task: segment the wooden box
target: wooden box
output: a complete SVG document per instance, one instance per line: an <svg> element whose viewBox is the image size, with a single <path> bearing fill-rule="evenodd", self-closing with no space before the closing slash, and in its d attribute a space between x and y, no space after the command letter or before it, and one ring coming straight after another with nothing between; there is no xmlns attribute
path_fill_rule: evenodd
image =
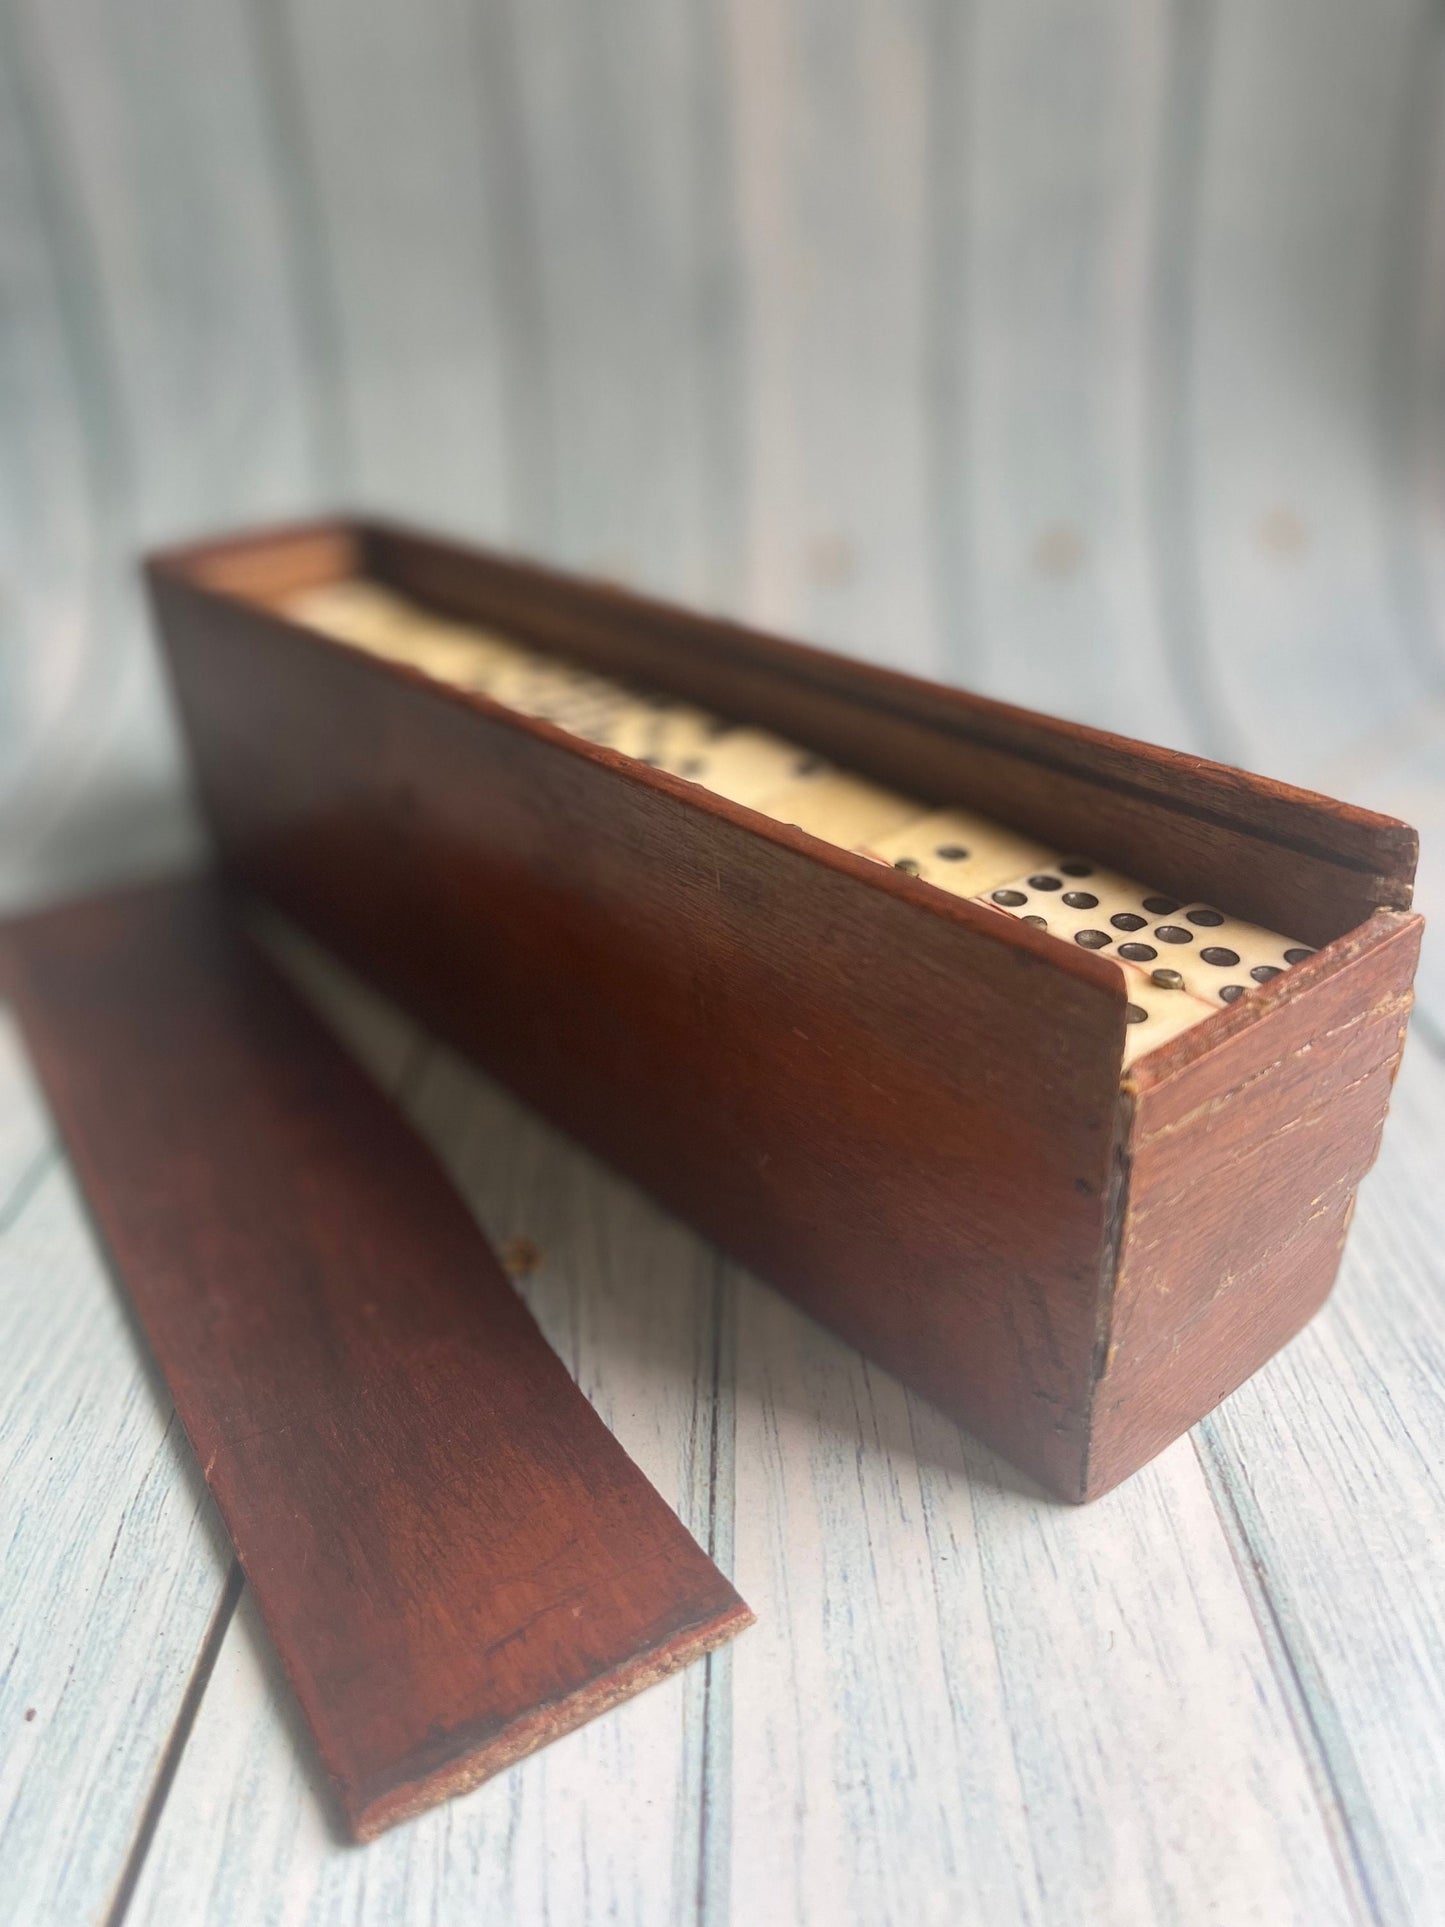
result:
<svg viewBox="0 0 1445 1927"><path fill-rule="evenodd" d="M1208 1411L1305 1323L1330 1289L1360 1179L1374 1159L1408 1014L1421 920L1409 913L1416 838L1403 824L1247 774L912 679L528 565L369 523L329 522L206 544L152 558L147 568L201 793L227 866L520 1093L717 1242L1060 1495L1079 1501L1107 1491ZM300 588L358 573L609 674L640 680L806 744L837 764L936 803L970 806L1047 842L1320 946L1298 966L1123 1070L1126 995L1121 966L621 755L297 625L274 606Z"/></svg>

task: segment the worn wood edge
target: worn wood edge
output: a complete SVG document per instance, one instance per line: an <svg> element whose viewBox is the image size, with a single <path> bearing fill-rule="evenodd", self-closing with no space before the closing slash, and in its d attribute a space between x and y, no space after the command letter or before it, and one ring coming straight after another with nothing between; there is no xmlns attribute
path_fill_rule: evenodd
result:
<svg viewBox="0 0 1445 1927"><path fill-rule="evenodd" d="M1122 1009L1127 1000L1124 974L1116 963L973 899L957 896L897 870L604 745L592 743L543 718L530 716L475 691L444 682L411 663L379 657L272 608L261 609L228 591L198 582L187 572L172 580L167 569L157 568L151 582L164 581L167 593L178 587L241 618L257 618L269 632L279 630L288 642L345 663L352 672L394 683L400 681L425 698L485 716L491 723L607 770L625 784L666 795L682 805L758 836L816 865L836 871L938 919L967 928L1003 948L1021 953L1103 991L1120 1012L1119 1061L1123 1056Z"/></svg>
<svg viewBox="0 0 1445 1927"><path fill-rule="evenodd" d="M363 561L384 557L388 545L412 548L452 565L485 569L515 586L586 600L610 618L688 638L715 651L720 642L756 667L784 671L797 682L864 701L906 720L948 730L957 736L1171 811L1313 857L1372 879L1381 904L1408 909L1418 857L1418 833L1400 820L1245 770L963 691L900 671L837 656L832 652L629 590L609 581L552 569L539 561L437 536L389 518L358 513L311 524L290 522L156 552L146 559L146 570L199 587L210 570L278 543L298 544L309 530L350 537ZM1285 813L1299 826L1287 833L1231 806L1237 797ZM1140 781L1141 768L1153 766L1159 783ZM1093 763L1079 748L1097 752ZM1215 792L1208 802L1195 791Z"/></svg>
<svg viewBox="0 0 1445 1927"><path fill-rule="evenodd" d="M337 1788L355 1843L364 1845L386 1831L450 1799L469 1792L523 1758L580 1727L714 1651L757 1622L755 1613L737 1595L732 1606L595 1680L584 1689L530 1712L489 1738L471 1743L462 1737L460 1750L446 1764L402 1777L384 1787Z"/></svg>
<svg viewBox="0 0 1445 1927"><path fill-rule="evenodd" d="M1262 1024L1367 953L1390 944L1409 931L1422 932L1426 921L1418 912L1381 907L1367 922L1329 943L1233 1005L1221 1006L1208 1018L1138 1059L1124 1075L1124 1087L1141 1100L1215 1051Z"/></svg>
<svg viewBox="0 0 1445 1927"><path fill-rule="evenodd" d="M675 1628L656 1644L498 1729L478 1734L476 1722L451 1734L430 1735L422 1752L445 1755L438 1766L415 1750L382 1779L357 1784L340 1771L311 1716L311 1695L256 1597L267 1644L285 1679L314 1757L323 1769L324 1790L335 1804L353 1842L362 1845L395 1826L476 1787L513 1764L709 1654L757 1622L756 1616L725 1574L713 1567L725 1603L696 1620ZM183 887L210 887L218 881L210 871L190 870L152 881L81 896L0 919L0 994L12 1017L48 1106L53 1104L46 1073L47 1051L32 1023L26 989L26 941L83 907L102 907ZM53 1123L74 1173L76 1197L84 1224L152 1369L170 1385L133 1298L65 1126L52 1109ZM208 1463L178 1401L174 1415L242 1574L251 1582L250 1562L232 1516L231 1494L211 1482L215 1453ZM238 940L254 950L347 1059L356 1055L289 979L246 920L244 902L221 880L225 908ZM568 1374L585 1420L620 1447L582 1388ZM670 1505L676 1523L709 1565L712 1559ZM369 1083L374 1081L365 1065L358 1068Z"/></svg>
<svg viewBox="0 0 1445 1927"><path fill-rule="evenodd" d="M661 598L646 596L612 581L555 570L535 560L432 534L395 518L361 514L354 524L364 558L384 557L388 546L408 547L464 566L481 564L512 581L584 596L634 624L686 631L697 641L722 639L764 668L785 666L796 679L836 691L843 684L871 685L879 706L915 720L937 722L940 707L962 734L967 717L990 720L1007 732L1048 734L1062 744L1087 744L1107 758L1146 758L1177 782L1211 781L1227 792L1239 790L1294 811L1349 826L1367 836L1384 836L1397 857L1412 864L1419 843L1412 828L1399 820L1230 765L1025 708L773 634L723 616L706 615ZM983 736L975 729L975 737L1027 760L1067 770L1108 787L1130 789L1156 803L1208 818L1210 813L1148 785L1113 778L1067 754L1044 755L1014 734ZM1336 846L1322 843L1309 852L1369 873L1371 865L1343 857ZM1259 825L1225 813L1213 819L1258 836Z"/></svg>
<svg viewBox="0 0 1445 1927"><path fill-rule="evenodd" d="M1084 1454L1076 1503L1088 1503L1107 1494L1139 1468L1126 1462L1101 1481L1093 1477L1098 1398L1110 1363L1118 1270L1129 1209L1135 1153L1156 1134L1138 1135L1138 1118L1144 1100L1225 1042L1244 1035L1281 1014L1286 1006L1368 955L1403 942L1417 944L1425 920L1417 913L1381 911L1368 923L1267 984L1256 999L1245 999L1138 1061L1126 1075L1116 1108L1114 1185L1109 1196ZM1402 993L1388 992L1349 1019L1349 1027L1397 1011L1395 1051L1377 1067L1387 1081L1380 1126L1361 1169L1329 1184L1317 1203L1342 1190L1347 1192L1330 1283L1300 1314L1269 1333L1264 1344L1219 1396L1190 1423L1191 1427L1212 1412L1310 1323L1329 1296L1353 1219L1358 1185L1377 1160L1390 1093L1401 1066L1414 997L1412 985ZM1292 1235L1262 1250L1242 1278L1244 1284L1274 1263L1294 1241ZM1216 1096L1212 1102L1225 1102L1274 1069L1277 1059ZM1202 1313L1175 1330L1180 1343L1187 1346L1191 1329L1204 1323Z"/></svg>

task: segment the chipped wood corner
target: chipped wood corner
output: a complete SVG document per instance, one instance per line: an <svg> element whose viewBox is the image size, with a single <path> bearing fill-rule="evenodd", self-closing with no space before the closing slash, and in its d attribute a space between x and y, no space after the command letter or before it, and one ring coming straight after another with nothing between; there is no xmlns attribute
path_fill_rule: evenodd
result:
<svg viewBox="0 0 1445 1927"><path fill-rule="evenodd" d="M1416 913L1381 910L1365 926L1324 949L1249 1004L1236 1005L1133 1067L1123 1081L1118 1108L1115 1187L1106 1238L1081 1500L1101 1496L1201 1418L1270 1358L1317 1311L1334 1282L1360 1181L1375 1161L1406 1034L1423 921ZM1239 1209L1246 1181L1250 1210Z"/></svg>

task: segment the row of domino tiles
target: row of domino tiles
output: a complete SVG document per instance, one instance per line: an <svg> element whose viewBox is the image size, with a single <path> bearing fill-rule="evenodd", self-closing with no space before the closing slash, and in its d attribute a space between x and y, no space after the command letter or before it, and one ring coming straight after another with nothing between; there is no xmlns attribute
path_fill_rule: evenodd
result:
<svg viewBox="0 0 1445 1927"><path fill-rule="evenodd" d="M1199 903L1186 903L1076 855L1060 853L967 810L936 810L830 765L810 752L767 732L727 720L673 697L626 685L477 626L445 618L370 581L349 579L308 590L286 601L287 616L377 655L400 662L657 767L802 830L1115 958L1126 973L1129 1003L1124 1066L1311 954L1309 947Z"/></svg>

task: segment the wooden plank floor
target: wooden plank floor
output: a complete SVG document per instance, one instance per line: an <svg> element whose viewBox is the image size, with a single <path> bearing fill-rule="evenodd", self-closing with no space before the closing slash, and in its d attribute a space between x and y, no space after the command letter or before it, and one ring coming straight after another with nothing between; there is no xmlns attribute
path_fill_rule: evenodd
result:
<svg viewBox="0 0 1445 1927"><path fill-rule="evenodd" d="M0 1612L9 1650L0 1692L0 1861L15 1921L480 1923L556 1920L730 1923L1230 1923L1437 1922L1445 1870L1445 1490L1438 1471L1445 1375L1445 1068L1428 1005L1408 1052L1380 1164L1365 1186L1342 1281L1327 1310L1279 1360L1135 1480L1084 1511L1048 1504L931 1409L749 1278L285 931L280 954L440 1151L491 1235L536 1248L522 1291L603 1418L755 1605L760 1624L733 1647L593 1724L463 1800L358 1851L333 1833L308 1749L168 1405L95 1249L14 1036L0 1054L0 1357L5 1516Z"/></svg>
<svg viewBox="0 0 1445 1927"><path fill-rule="evenodd" d="M0 904L13 905L176 863L199 849L130 567L143 543L350 499L1025 702L1234 761L1401 814L1422 829L1421 908L1445 923L1445 19L1436 0L1061 5L1045 0L919 8L885 0L619 0L611 8L424 0L0 0ZM167 1400L98 1254L12 1030L0 1037L0 1924L630 1926L1441 1927L1445 1884L1445 944L1430 932L1396 1103L1330 1306L1281 1358L1123 1490L1081 1513L1043 1503L977 1446L301 948L291 961L448 1161L490 1232L538 1249L522 1289L587 1395L760 1614L738 1643L449 1807L358 1852L331 1833L307 1750Z"/></svg>

